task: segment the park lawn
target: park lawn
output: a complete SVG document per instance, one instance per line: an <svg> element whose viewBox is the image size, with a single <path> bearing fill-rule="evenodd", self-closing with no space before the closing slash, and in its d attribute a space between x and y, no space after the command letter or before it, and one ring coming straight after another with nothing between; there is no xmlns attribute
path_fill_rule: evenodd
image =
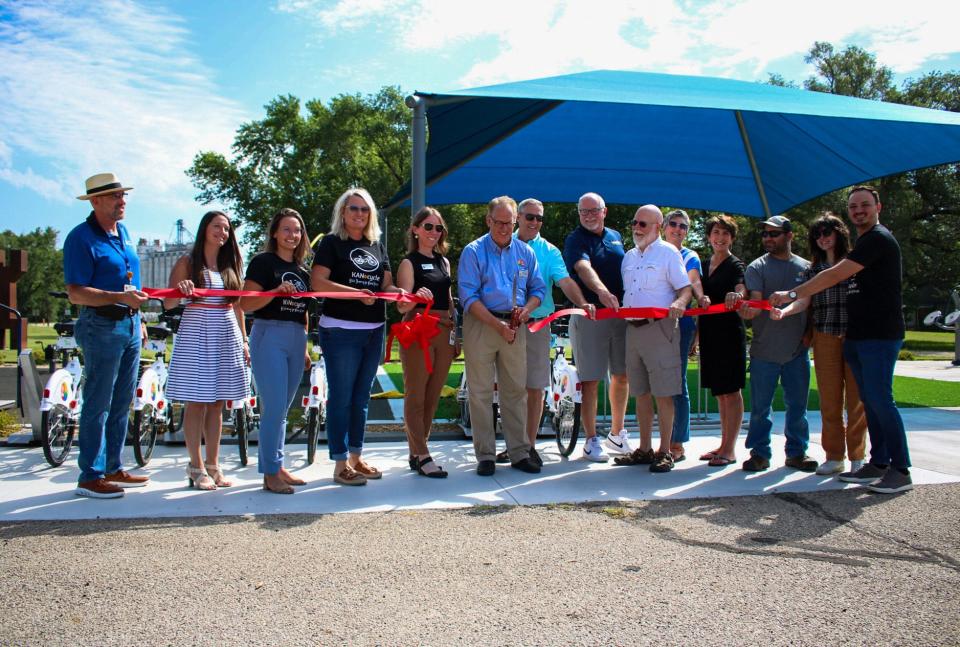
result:
<svg viewBox="0 0 960 647"><path fill-rule="evenodd" d="M942 352L953 353L955 344L955 333L943 331L907 331L904 342L903 349L915 352Z"/></svg>

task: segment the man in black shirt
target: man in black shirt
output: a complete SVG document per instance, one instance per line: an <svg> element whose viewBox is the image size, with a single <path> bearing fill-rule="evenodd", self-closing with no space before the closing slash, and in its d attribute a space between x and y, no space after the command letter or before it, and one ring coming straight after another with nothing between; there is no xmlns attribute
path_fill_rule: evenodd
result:
<svg viewBox="0 0 960 647"><path fill-rule="evenodd" d="M771 304L777 306L795 299L808 297L851 277L848 295L848 323L843 355L853 371L865 408L871 445L871 460L856 471L840 474L838 478L844 482L862 483L875 492L894 493L912 489L909 453L904 425L892 395L893 370L905 335L901 294L902 272L900 246L888 229L879 223L881 204L877 191L870 186L856 186L848 194L848 214L859 235L853 251L839 263L789 292L774 292L769 299Z"/></svg>

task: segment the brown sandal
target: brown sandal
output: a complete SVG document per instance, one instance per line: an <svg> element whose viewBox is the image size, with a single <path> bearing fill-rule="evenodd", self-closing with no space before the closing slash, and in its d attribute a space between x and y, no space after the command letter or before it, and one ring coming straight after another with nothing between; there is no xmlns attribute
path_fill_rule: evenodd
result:
<svg viewBox="0 0 960 647"><path fill-rule="evenodd" d="M381 479L383 475L378 469L366 463L362 459L358 459L357 463L352 466L352 469L369 479Z"/></svg>
<svg viewBox="0 0 960 647"><path fill-rule="evenodd" d="M288 484L284 484L283 486L275 488L276 487L271 487L268 483L267 477L265 474L263 481L263 490L273 493L280 494L294 494L294 488Z"/></svg>
<svg viewBox="0 0 960 647"><path fill-rule="evenodd" d="M294 486L302 486L307 484L308 482L293 475L288 471L284 468L281 468L278 473L281 478L286 484Z"/></svg>
<svg viewBox="0 0 960 647"><path fill-rule="evenodd" d="M353 486L366 485L367 481L367 477L349 466L346 466L344 469L334 475L334 481L340 484Z"/></svg>

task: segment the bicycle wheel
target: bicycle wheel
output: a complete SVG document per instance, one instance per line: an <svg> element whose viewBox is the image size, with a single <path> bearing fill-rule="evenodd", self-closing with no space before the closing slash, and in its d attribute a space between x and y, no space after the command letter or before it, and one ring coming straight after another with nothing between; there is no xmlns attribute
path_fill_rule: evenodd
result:
<svg viewBox="0 0 960 647"><path fill-rule="evenodd" d="M58 406L50 410L42 412L41 425L41 441L45 458L51 466L58 467L64 462L69 452L76 431L77 421L71 418L67 410Z"/></svg>
<svg viewBox="0 0 960 647"><path fill-rule="evenodd" d="M581 404L573 402L568 396L559 401L558 412L553 418L553 424L556 435L557 446L562 456L567 457L571 454L576 446L579 434L581 418Z"/></svg>
<svg viewBox="0 0 960 647"><path fill-rule="evenodd" d="M315 460L319 434L319 411L315 408L310 408L306 424L307 460L308 464L313 464Z"/></svg>
<svg viewBox="0 0 960 647"><path fill-rule="evenodd" d="M155 420L153 405L146 404L143 409L134 413L131 431L132 433L134 454L137 464L142 467L149 462L153 452L161 423Z"/></svg>
<svg viewBox="0 0 960 647"><path fill-rule="evenodd" d="M234 410L234 432L237 436L237 440L241 465L245 467L248 463L248 453L249 445L248 441L249 429L249 424L245 407Z"/></svg>

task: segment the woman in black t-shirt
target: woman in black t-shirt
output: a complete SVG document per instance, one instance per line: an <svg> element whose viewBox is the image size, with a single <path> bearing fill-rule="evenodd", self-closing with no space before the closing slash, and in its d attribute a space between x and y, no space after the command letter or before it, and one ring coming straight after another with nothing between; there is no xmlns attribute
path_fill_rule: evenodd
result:
<svg viewBox="0 0 960 647"><path fill-rule="evenodd" d="M454 309L451 294L450 263L444 255L447 249L445 224L440 212L431 207L424 207L414 217L407 235L408 254L398 265L397 284L403 289L434 300L430 313L439 317L440 334L432 338L426 352L430 353L433 373L427 371L423 350L417 345L400 349L404 381L404 420L410 455L409 466L422 475L434 478L444 478L448 474L432 460L427 445L431 427L442 389L446 382L450 365L458 352L453 334ZM405 321L413 319L417 312L423 312L425 307L410 303L398 303L397 308L404 316Z"/></svg>
<svg viewBox="0 0 960 647"><path fill-rule="evenodd" d="M305 367L310 368L311 359L306 350L307 305L310 299L284 296L296 292L306 292L310 277L302 262L310 246L303 219L296 210L285 208L275 214L269 226L266 251L254 257L248 266L243 290L275 292L278 297L242 297L241 306L245 311L254 313L254 322L250 335L250 351L252 368L259 394L261 414L258 448L258 471L264 475L263 488L273 493L292 494L294 485L305 485L305 481L294 476L282 466L287 412L296 394Z"/></svg>
<svg viewBox="0 0 960 647"><path fill-rule="evenodd" d="M380 479L383 473L361 459L371 387L382 355L386 315L384 304L371 296L361 299L326 299L320 323L320 344L324 355L328 381L327 432L330 457L335 462L334 481L345 485L364 485L368 479ZM343 193L334 206L331 230L319 243L315 252L311 281L314 291L372 294L376 292L405 292L394 286L386 247L380 240L381 233L373 200L365 189L353 188Z"/></svg>

